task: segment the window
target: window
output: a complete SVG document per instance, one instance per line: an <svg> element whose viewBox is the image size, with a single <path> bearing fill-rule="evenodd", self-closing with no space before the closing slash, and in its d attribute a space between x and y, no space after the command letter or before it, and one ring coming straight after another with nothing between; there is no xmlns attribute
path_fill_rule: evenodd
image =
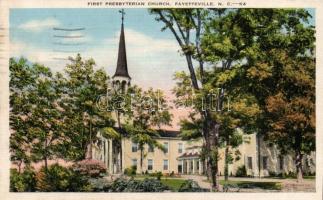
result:
<svg viewBox="0 0 323 200"><path fill-rule="evenodd" d="M180 143L178 145L178 153L182 153L183 151L183 145L184 144Z"/></svg>
<svg viewBox="0 0 323 200"><path fill-rule="evenodd" d="M137 159L132 159L132 166L138 167L137 166Z"/></svg>
<svg viewBox="0 0 323 200"><path fill-rule="evenodd" d="M154 152L154 148L153 145L148 145L148 152Z"/></svg>
<svg viewBox="0 0 323 200"><path fill-rule="evenodd" d="M164 142L164 145L165 153L168 153L169 147L168 146L168 142Z"/></svg>
<svg viewBox="0 0 323 200"><path fill-rule="evenodd" d="M153 170L153 160L152 159L148 159L148 170Z"/></svg>
<svg viewBox="0 0 323 200"><path fill-rule="evenodd" d="M263 169L267 169L268 165L268 157L267 156L263 156Z"/></svg>
<svg viewBox="0 0 323 200"><path fill-rule="evenodd" d="M196 170L199 171L199 169L200 161L196 161Z"/></svg>
<svg viewBox="0 0 323 200"><path fill-rule="evenodd" d="M138 148L138 144L133 142L132 145L132 152L137 152Z"/></svg>
<svg viewBox="0 0 323 200"><path fill-rule="evenodd" d="M248 168L251 169L252 169L252 157L248 157Z"/></svg>
<svg viewBox="0 0 323 200"><path fill-rule="evenodd" d="M182 167L183 169L182 162L183 161L179 161L178 166L178 173L182 173Z"/></svg>
<svg viewBox="0 0 323 200"><path fill-rule="evenodd" d="M168 170L168 160L163 160L163 170Z"/></svg>
<svg viewBox="0 0 323 200"><path fill-rule="evenodd" d="M281 154L279 157L279 166L280 170L283 170L284 166L284 158Z"/></svg>

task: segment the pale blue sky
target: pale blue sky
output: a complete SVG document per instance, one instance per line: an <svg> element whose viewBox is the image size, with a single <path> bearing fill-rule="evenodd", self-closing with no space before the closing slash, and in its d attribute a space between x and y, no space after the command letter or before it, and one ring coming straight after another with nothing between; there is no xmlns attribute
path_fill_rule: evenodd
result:
<svg viewBox="0 0 323 200"><path fill-rule="evenodd" d="M92 57L97 63L98 67L104 67L110 75L113 75L115 69L118 43L121 20L119 9L13 9L10 13L10 40L12 44L12 55L17 56L22 55L33 61L41 62L49 66L55 70L61 70L64 66L65 61L60 61L54 58L64 58L78 51L87 58ZM172 77L176 70L186 70L186 64L184 58L179 55L177 43L169 31L160 32L162 24L155 21L153 16L149 14L147 9L125 9L126 13L125 18L125 30L129 73L135 83L145 87L163 88L168 90L173 87ZM53 27L72 28L84 27L85 31L79 31L75 33L53 30ZM54 37L54 35L67 35L65 34L84 35L84 38L65 39ZM79 45L73 46L62 46L54 43L76 43ZM56 52L62 50L70 52Z"/></svg>

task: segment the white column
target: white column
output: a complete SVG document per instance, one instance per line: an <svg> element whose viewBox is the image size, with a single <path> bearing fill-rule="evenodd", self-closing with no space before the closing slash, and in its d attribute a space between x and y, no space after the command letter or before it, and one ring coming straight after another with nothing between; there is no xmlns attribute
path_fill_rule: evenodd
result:
<svg viewBox="0 0 323 200"><path fill-rule="evenodd" d="M181 160L181 166L182 164L181 173L182 175L184 172L184 160Z"/></svg>
<svg viewBox="0 0 323 200"><path fill-rule="evenodd" d="M192 166L193 164L192 169L192 174L195 174L195 159L192 159Z"/></svg>
<svg viewBox="0 0 323 200"><path fill-rule="evenodd" d="M202 172L202 164L201 160L198 160L199 168L199 173L201 176Z"/></svg>
<svg viewBox="0 0 323 200"><path fill-rule="evenodd" d="M108 141L109 145L109 171L111 175L113 172L113 160L112 155L113 157L112 151L113 147L112 142L112 140L110 140Z"/></svg>

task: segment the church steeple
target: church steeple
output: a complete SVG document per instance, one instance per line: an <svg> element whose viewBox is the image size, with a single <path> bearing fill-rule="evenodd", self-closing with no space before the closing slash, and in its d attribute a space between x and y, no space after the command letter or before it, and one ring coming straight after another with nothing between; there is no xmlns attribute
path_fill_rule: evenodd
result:
<svg viewBox="0 0 323 200"><path fill-rule="evenodd" d="M117 77L121 77L129 79L131 79L130 75L129 77L127 62L126 49L125 41L124 26L124 17L125 13L123 9L119 11L122 15L121 31L120 35L119 44L118 54L117 65L115 73L113 77L113 78Z"/></svg>

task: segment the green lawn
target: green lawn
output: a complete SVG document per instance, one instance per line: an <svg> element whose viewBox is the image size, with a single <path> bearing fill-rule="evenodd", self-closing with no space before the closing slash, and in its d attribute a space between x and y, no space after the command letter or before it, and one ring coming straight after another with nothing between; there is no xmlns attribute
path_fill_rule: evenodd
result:
<svg viewBox="0 0 323 200"><path fill-rule="evenodd" d="M270 177L268 178L279 179L297 179L297 177ZM317 178L314 176L305 176L302 178L309 180L314 180Z"/></svg>
<svg viewBox="0 0 323 200"><path fill-rule="evenodd" d="M162 177L161 181L164 185L168 186L171 190L176 192L185 181L184 179L168 178L167 179L163 178Z"/></svg>
<svg viewBox="0 0 323 200"><path fill-rule="evenodd" d="M230 180L226 182L225 180L220 180L220 184L223 185L227 184L228 185L232 187L243 188L258 188L268 190L281 190L282 188L281 183L279 182L263 182L245 181L232 181Z"/></svg>

